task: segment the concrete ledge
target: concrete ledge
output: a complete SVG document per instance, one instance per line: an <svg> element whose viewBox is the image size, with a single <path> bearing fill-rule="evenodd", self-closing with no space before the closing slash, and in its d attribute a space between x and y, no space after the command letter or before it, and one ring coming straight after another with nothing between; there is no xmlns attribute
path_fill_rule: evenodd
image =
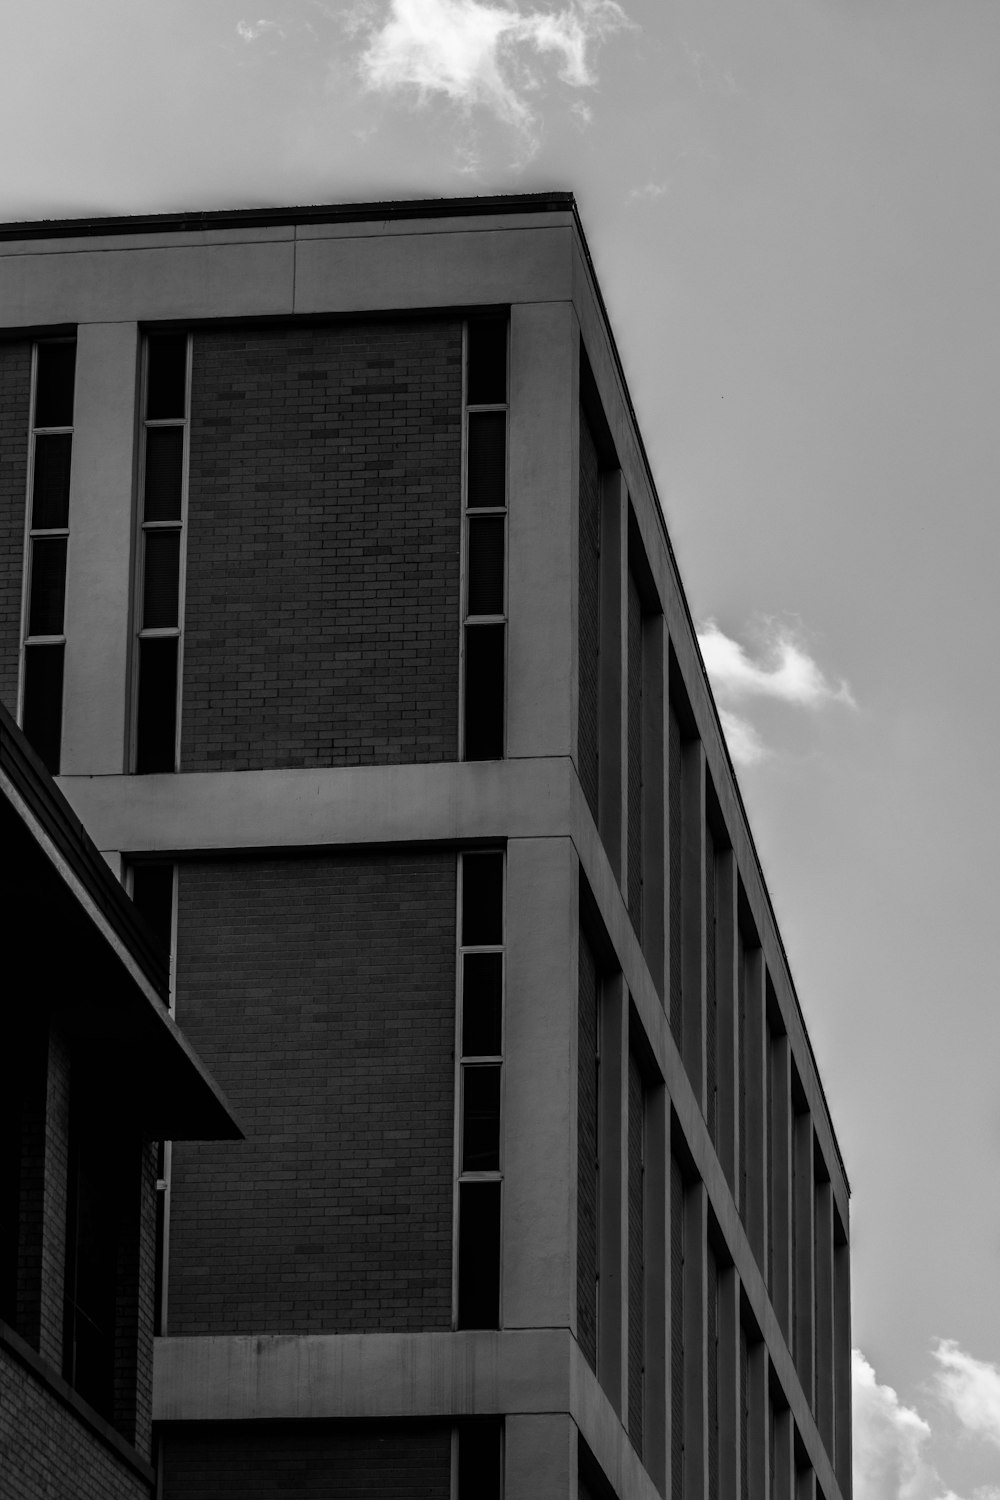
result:
<svg viewBox="0 0 1000 1500"><path fill-rule="evenodd" d="M157 1338L154 1362L154 1420L348 1419L569 1411L571 1337L567 1329L527 1331L177 1337Z"/></svg>
<svg viewBox="0 0 1000 1500"><path fill-rule="evenodd" d="M572 765L568 758L315 769L59 778L59 785L99 848L105 851L153 852L379 844L400 841L445 841L570 835Z"/></svg>

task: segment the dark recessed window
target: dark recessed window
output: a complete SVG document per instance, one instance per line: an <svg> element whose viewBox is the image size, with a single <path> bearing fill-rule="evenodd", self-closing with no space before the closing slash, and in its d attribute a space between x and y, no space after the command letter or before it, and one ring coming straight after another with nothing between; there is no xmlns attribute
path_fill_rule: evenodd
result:
<svg viewBox="0 0 1000 1500"><path fill-rule="evenodd" d="M466 853L463 858L462 945L468 947L500 945L503 941L503 856L500 852Z"/></svg>
<svg viewBox="0 0 1000 1500"><path fill-rule="evenodd" d="M505 624L468 624L465 631L465 696L464 731L466 760L483 760L502 759L504 751Z"/></svg>
<svg viewBox="0 0 1000 1500"><path fill-rule="evenodd" d="M462 1168L464 1172L492 1172L500 1170L500 1064L467 1066L464 1070L463 1125L463 1153Z"/></svg>
<svg viewBox="0 0 1000 1500"><path fill-rule="evenodd" d="M503 1430L501 1417L465 1418L458 1426L458 1451L457 1500L502 1500L502 1474Z"/></svg>
<svg viewBox="0 0 1000 1500"><path fill-rule="evenodd" d="M139 642L139 685L137 715L137 747L136 770L138 774L173 771L175 761L178 639L174 637L142 637Z"/></svg>
<svg viewBox="0 0 1000 1500"><path fill-rule="evenodd" d="M504 507L506 502L506 412L470 412L468 430L468 507L472 509Z"/></svg>
<svg viewBox="0 0 1000 1500"><path fill-rule="evenodd" d="M507 333L508 323L506 317L470 319L468 327L467 403L471 405L505 404L507 400Z"/></svg>
<svg viewBox="0 0 1000 1500"><path fill-rule="evenodd" d="M466 1056L495 1056L501 1053L502 1024L503 958L502 953L466 953L463 958L463 1009L462 1013L463 1051Z"/></svg>
<svg viewBox="0 0 1000 1500"><path fill-rule="evenodd" d="M459 1185L459 1211L460 1217L458 1287L458 1324L460 1328L497 1328L499 1324L501 1199L501 1181L462 1181Z"/></svg>
<svg viewBox="0 0 1000 1500"><path fill-rule="evenodd" d="M34 422L35 428L72 427L73 419L76 344L73 340L41 341L37 346L36 380Z"/></svg>
<svg viewBox="0 0 1000 1500"><path fill-rule="evenodd" d="M470 518L468 536L468 616L502 615L504 611L504 562L505 518L500 516Z"/></svg>

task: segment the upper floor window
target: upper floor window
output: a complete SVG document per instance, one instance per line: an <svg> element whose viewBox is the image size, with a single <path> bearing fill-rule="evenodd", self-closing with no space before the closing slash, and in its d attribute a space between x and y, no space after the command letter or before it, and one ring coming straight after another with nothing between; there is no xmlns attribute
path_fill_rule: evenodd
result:
<svg viewBox="0 0 1000 1500"><path fill-rule="evenodd" d="M505 316L471 319L466 326L464 503L463 510L463 674L462 753L465 760L499 759L504 755L505 719L507 451L508 393L508 323Z"/></svg>

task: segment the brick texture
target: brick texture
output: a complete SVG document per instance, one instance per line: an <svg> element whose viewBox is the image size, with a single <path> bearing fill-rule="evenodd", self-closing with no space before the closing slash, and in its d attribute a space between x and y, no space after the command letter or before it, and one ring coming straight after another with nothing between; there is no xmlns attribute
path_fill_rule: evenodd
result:
<svg viewBox="0 0 1000 1500"><path fill-rule="evenodd" d="M598 817L599 764L598 757L598 705L600 626L600 571L601 505L599 465L596 444L582 407L579 416L580 438L579 475L579 675L578 771L594 820Z"/></svg>
<svg viewBox="0 0 1000 1500"><path fill-rule="evenodd" d="M153 1488L70 1410L34 1373L5 1350L0 1349L0 1494L7 1500L106 1500L148 1500Z"/></svg>
<svg viewBox="0 0 1000 1500"><path fill-rule="evenodd" d="M171 1334L409 1330L451 1327L456 857L442 853L391 853L190 864L179 869L178 1021L238 1112L249 1139L236 1145L176 1143L173 1152L168 1330Z"/></svg>
<svg viewBox="0 0 1000 1500"><path fill-rule="evenodd" d="M195 337L192 385L181 764L184 771L443 761L457 758L461 456L461 323L425 320L356 323L330 327L204 332Z"/></svg>
<svg viewBox="0 0 1000 1500"><path fill-rule="evenodd" d="M578 1058L578 1129L577 1152L578 1191L577 1196L577 1337L584 1354L593 1369L597 1368L598 1179L598 1064L599 982L595 956L582 932L579 943Z"/></svg>
<svg viewBox="0 0 1000 1500"><path fill-rule="evenodd" d="M0 343L0 698L11 712L15 712L17 695L24 547L28 448L29 444L31 347L29 342Z"/></svg>
<svg viewBox="0 0 1000 1500"><path fill-rule="evenodd" d="M250 1500L254 1497L284 1497L353 1500L449 1500L451 1489L451 1427L441 1423L329 1422L273 1421L267 1423L173 1424L163 1434L163 1500Z"/></svg>

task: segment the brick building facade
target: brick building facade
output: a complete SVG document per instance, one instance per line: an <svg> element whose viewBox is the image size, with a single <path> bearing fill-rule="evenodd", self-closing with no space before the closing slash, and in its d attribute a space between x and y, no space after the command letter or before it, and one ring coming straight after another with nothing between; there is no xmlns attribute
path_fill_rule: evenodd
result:
<svg viewBox="0 0 1000 1500"><path fill-rule="evenodd" d="M245 1142L176 1142L164 1152L160 1303L153 1402L161 1496L456 1496L845 1500L850 1494L848 1186L576 209L568 194L536 197L12 226L0 230L0 681L40 754L172 957L171 1008L240 1114Z"/></svg>

